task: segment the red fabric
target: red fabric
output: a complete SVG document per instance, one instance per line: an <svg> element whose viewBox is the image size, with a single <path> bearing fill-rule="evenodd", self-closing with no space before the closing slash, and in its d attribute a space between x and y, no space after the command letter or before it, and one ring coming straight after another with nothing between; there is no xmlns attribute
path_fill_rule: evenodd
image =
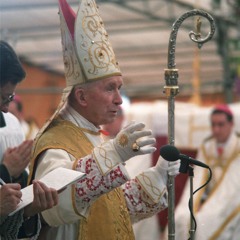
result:
<svg viewBox="0 0 240 240"><path fill-rule="evenodd" d="M63 14L64 17L70 33L72 37L73 40L74 38L74 27L76 15L72 8L69 6L66 0L59 0L59 5Z"/></svg>
<svg viewBox="0 0 240 240"><path fill-rule="evenodd" d="M107 136L111 135L108 133L110 132L105 131L107 130L100 129L99 132L104 135Z"/></svg>
<svg viewBox="0 0 240 240"><path fill-rule="evenodd" d="M215 106L213 110L218 110L223 112L230 116L233 116L233 114L231 110L228 106L229 105L224 104L220 104L216 106Z"/></svg>
<svg viewBox="0 0 240 240"><path fill-rule="evenodd" d="M222 155L224 150L223 147L218 147L217 150L219 156L221 156Z"/></svg>
<svg viewBox="0 0 240 240"><path fill-rule="evenodd" d="M188 178L188 174L184 174L180 173L175 179L175 206L177 205L179 201L184 187L187 179ZM153 165L155 165L158 159L159 155L160 148L164 145L168 144L168 140L166 136L159 136L155 138L157 141L156 146L158 150L154 152L153 157ZM168 209L166 209L162 211L158 214L158 216L160 228L163 231L165 228L168 222L168 218L167 220L168 214ZM196 150L183 149L179 149L182 154L185 154L193 158L197 157L196 156Z"/></svg>

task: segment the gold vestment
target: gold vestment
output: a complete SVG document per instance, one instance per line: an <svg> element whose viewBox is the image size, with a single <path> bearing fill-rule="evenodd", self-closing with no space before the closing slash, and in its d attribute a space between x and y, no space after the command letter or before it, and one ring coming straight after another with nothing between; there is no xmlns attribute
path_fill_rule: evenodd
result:
<svg viewBox="0 0 240 240"><path fill-rule="evenodd" d="M131 222L122 189L121 188L117 188L101 196L94 202L90 208L89 215L85 220L83 217L80 221L79 235L78 239L81 240L119 240L133 240L134 236ZM84 133L84 131L89 131L78 127L72 123L59 117L52 121L45 132L40 137L37 141L34 147L32 163L30 170L29 178L30 180L34 179L34 174L37 163L37 157L44 151L48 149L62 149L69 153L76 159L83 157L91 153L93 146ZM72 203L75 204L75 189L73 186L72 191Z"/></svg>

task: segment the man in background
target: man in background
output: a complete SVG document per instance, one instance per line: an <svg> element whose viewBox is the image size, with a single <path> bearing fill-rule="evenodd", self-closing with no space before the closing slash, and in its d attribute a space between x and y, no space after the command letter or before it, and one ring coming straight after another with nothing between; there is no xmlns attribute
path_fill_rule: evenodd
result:
<svg viewBox="0 0 240 240"><path fill-rule="evenodd" d="M208 165L211 169L213 174L210 183L194 195L194 213L197 224L197 230L195 236L195 240L235 240L239 239L240 233L240 200L239 196L240 188L239 176L240 166L240 136L234 130L234 117L232 111L228 106L223 104L215 107L212 111L210 117L212 135L208 138L204 140L198 151L196 158ZM176 211L176 240L188 239L190 224L190 213L188 207L189 194L190 190L189 182L187 182L182 196L180 202L177 206ZM207 181L209 173L207 169L196 166L194 169L194 175L193 182L195 190L201 186Z"/></svg>

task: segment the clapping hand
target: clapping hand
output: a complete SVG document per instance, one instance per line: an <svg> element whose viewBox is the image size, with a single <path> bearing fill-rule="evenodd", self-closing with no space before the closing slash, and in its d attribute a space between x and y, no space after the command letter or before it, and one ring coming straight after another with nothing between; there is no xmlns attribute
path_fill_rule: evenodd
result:
<svg viewBox="0 0 240 240"><path fill-rule="evenodd" d="M33 140L26 140L18 146L13 148L8 148L4 154L3 158L3 162L2 162L6 167L7 168L10 175L11 176L17 178L24 170L28 165L30 160L31 150L32 150Z"/></svg>

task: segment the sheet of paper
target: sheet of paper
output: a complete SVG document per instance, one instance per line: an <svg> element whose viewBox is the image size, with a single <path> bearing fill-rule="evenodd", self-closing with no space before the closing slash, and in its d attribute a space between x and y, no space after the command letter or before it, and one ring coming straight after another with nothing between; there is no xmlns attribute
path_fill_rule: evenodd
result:
<svg viewBox="0 0 240 240"><path fill-rule="evenodd" d="M58 191L71 184L77 181L84 176L85 176L85 173L80 172L65 168L59 167L50 172L40 179L38 180L44 183L49 187L56 189ZM13 215L16 212L30 204L33 200L34 195L33 194L33 186L32 184L28 186L22 189L21 188L22 194L22 201L18 204L17 209L10 213L9 216Z"/></svg>

